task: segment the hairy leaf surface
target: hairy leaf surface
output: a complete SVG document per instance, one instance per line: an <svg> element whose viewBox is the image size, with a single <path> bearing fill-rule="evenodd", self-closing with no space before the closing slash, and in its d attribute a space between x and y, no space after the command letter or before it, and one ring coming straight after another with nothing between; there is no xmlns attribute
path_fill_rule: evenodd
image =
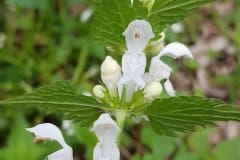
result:
<svg viewBox="0 0 240 160"><path fill-rule="evenodd" d="M159 99L155 100L148 106L146 110L146 114L149 118L152 126L155 131L160 134L170 136L177 136L179 133L193 130L195 125L203 126L209 125L213 125L217 121L240 121L240 109L232 105L226 104L221 101L214 99L205 98L197 97L186 97L175 97L163 99Z"/></svg>
<svg viewBox="0 0 240 160"><path fill-rule="evenodd" d="M27 94L21 97L19 97L9 100L0 102L0 104L9 104L20 105L45 109L52 113L57 113L63 115L67 119L73 120L79 122L83 125L87 126L92 124L92 123L99 115L98 111L102 104L100 103L92 97L82 95L75 90L69 81L58 81L35 90L33 93Z"/></svg>

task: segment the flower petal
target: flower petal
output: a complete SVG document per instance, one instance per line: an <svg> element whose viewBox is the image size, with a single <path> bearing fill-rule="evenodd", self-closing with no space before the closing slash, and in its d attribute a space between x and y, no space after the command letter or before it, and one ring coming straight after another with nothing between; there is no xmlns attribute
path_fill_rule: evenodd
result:
<svg viewBox="0 0 240 160"><path fill-rule="evenodd" d="M170 80L168 78L164 84L164 87L169 96L174 97L175 95L175 91Z"/></svg>
<svg viewBox="0 0 240 160"><path fill-rule="evenodd" d="M158 81L158 82L164 79L169 79L170 75L172 71L171 67L170 67L166 64L160 60L158 56L156 56L152 58L149 70L148 83L155 82L153 81Z"/></svg>
<svg viewBox="0 0 240 160"><path fill-rule="evenodd" d="M32 133L36 136L36 139L45 140L55 140L61 144L63 146L61 147L68 146L65 141L63 137L61 132L58 127L50 123L44 123L42 124L37 125L34 127L30 128L26 128L26 130Z"/></svg>
<svg viewBox="0 0 240 160"><path fill-rule="evenodd" d="M126 93L125 94L125 98L126 102L130 102L132 100L134 93L138 87L137 86L136 82L132 81L131 81L127 83L126 82L125 89Z"/></svg>
<svg viewBox="0 0 240 160"><path fill-rule="evenodd" d="M132 53L136 53L141 52L145 49L150 39L151 39L154 37L154 33L153 33L151 25L147 21L143 20L134 20L129 24L127 28L123 33L123 34L125 37L128 50Z"/></svg>
<svg viewBox="0 0 240 160"><path fill-rule="evenodd" d="M121 76L121 68L117 62L117 61L112 58L111 56L107 56L101 66L101 78L103 82L106 86L107 87L109 92L111 96L115 97L117 94L117 85L119 80Z"/></svg>
<svg viewBox="0 0 240 160"><path fill-rule="evenodd" d="M64 147L64 148L57 151L47 156L47 160L73 160L73 152L71 147Z"/></svg>
<svg viewBox="0 0 240 160"><path fill-rule="evenodd" d="M116 144L107 144L107 145L105 144L99 143L95 146L93 156L93 160L119 160L120 158L120 153L118 148Z"/></svg>
<svg viewBox="0 0 240 160"><path fill-rule="evenodd" d="M116 123L111 117L109 114L105 113L102 113L99 118L94 122L93 126L92 131L94 131L97 137L100 142L106 144L115 143L119 132L120 130Z"/></svg>
<svg viewBox="0 0 240 160"><path fill-rule="evenodd" d="M154 81L156 82L152 82L147 85L144 89L144 98L149 101L155 100L154 99L159 97L162 92L163 88L161 84L161 83Z"/></svg>
<svg viewBox="0 0 240 160"><path fill-rule="evenodd" d="M146 63L146 57L144 53L142 54L131 54L128 52L127 52L123 55L122 60L122 69L123 75L119 81L118 84L119 97L121 98L123 89L125 86L126 90L126 101L131 101L133 95L135 91L139 88L143 88L145 85L145 83L142 77L145 71Z"/></svg>
<svg viewBox="0 0 240 160"><path fill-rule="evenodd" d="M158 57L161 57L165 55L169 56L175 59L184 56L192 59L193 58L192 54L188 48L183 44L178 42L174 42L172 43L171 43L164 47L164 49L159 53Z"/></svg>

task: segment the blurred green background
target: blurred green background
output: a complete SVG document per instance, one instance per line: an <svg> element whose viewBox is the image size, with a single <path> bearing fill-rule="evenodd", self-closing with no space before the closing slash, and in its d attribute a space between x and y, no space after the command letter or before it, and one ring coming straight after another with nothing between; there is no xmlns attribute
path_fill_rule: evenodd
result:
<svg viewBox="0 0 240 160"><path fill-rule="evenodd" d="M33 88L58 80L71 80L78 88L82 92L90 91L94 85L100 82L99 68L108 51L103 46L97 43L90 37L92 18L94 14L94 6L91 1L73 0L0 0L0 100L31 92ZM175 71L171 78L179 95L196 95L220 98L227 102L240 105L240 0L216 0L211 4L200 8L183 21L175 24L166 29L166 42L180 41L188 45L195 56L195 61L177 60L165 59L168 63L174 66ZM122 159L129 160L240 160L240 125L235 123L220 123L215 127L200 129L193 133L184 135L179 138L172 138L156 135L147 124L136 124L129 120L125 129L123 141L120 148ZM96 137L87 129L63 120L55 115L48 115L43 111L21 108L12 108L0 106L0 160L11 160L16 159L32 160L43 159L48 154L57 150L60 146L55 142L44 144L34 144L32 135L26 132L24 128L43 122L51 122L61 127L67 142L73 147L75 160L91 160L93 148L96 142Z"/></svg>

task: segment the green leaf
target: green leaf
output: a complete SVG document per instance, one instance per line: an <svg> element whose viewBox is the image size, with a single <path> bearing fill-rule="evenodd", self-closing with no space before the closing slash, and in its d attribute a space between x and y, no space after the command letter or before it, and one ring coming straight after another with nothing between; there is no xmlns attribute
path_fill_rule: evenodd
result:
<svg viewBox="0 0 240 160"><path fill-rule="evenodd" d="M125 46L125 42L123 37L122 34L128 25L131 21L137 18L142 18L146 17L147 9L142 7L142 3L137 0L134 3L133 7L131 7L130 0L95 0L96 7L94 20L92 33L95 38L100 42L106 45L106 46L110 46L116 51L120 52L124 52Z"/></svg>
<svg viewBox="0 0 240 160"><path fill-rule="evenodd" d="M235 138L233 139L232 139L224 141L217 145L216 149L215 150L216 158L214 159L221 160L227 160L225 159L234 160L239 160L240 158L240 138Z"/></svg>
<svg viewBox="0 0 240 160"><path fill-rule="evenodd" d="M0 159L7 160L20 159L29 160L33 160L40 159L42 155L43 155L45 151L40 147L33 143L33 136L26 131L25 128L28 127L27 123L22 114L16 113L14 121L12 126L11 127L11 131L9 136L7 142L6 146L4 148L0 150Z"/></svg>
<svg viewBox="0 0 240 160"><path fill-rule="evenodd" d="M177 136L179 133L193 130L195 125L201 126L212 125L217 121L240 121L240 109L232 105L223 103L224 102L214 99L205 98L197 97L187 97L184 96L180 97L174 97L163 99L157 99L152 102L147 108L145 114L149 117L151 125L156 132L163 135L172 136Z"/></svg>
<svg viewBox="0 0 240 160"><path fill-rule="evenodd" d="M202 5L206 4L213 1L213 0L167 0L156 0L152 9L151 10L149 14L149 18L148 19L151 23L155 32L158 33L164 29L166 27L178 21L183 20L183 18L187 16L190 12Z"/></svg>
<svg viewBox="0 0 240 160"><path fill-rule="evenodd" d="M94 120L99 116L99 111L98 113L99 108L103 105L92 97L82 95L75 90L69 81L58 81L48 85L44 86L31 93L24 96L5 101L1 101L0 104L8 104L21 105L46 109L51 112L55 113L59 113L64 116L68 119L78 122L82 125L87 126L91 125Z"/></svg>
<svg viewBox="0 0 240 160"><path fill-rule="evenodd" d="M134 0L133 6L132 7L129 0L95 0L96 9L95 14L92 30L92 35L101 43L107 46L110 46L113 50L119 54L123 53L125 48L126 48L124 39L122 35L123 31L125 30L129 23L135 19L145 19L149 21L152 26L155 33L158 34L166 27L178 21L183 19L185 16L198 7L205 4L210 2L214 0L187 0L189 1L183 0L156 0L152 8L149 13L147 7L143 7L143 3L138 0Z"/></svg>
<svg viewBox="0 0 240 160"><path fill-rule="evenodd" d="M157 134L152 130L150 126L145 126L142 131L141 134L141 139L145 146L146 145L151 151L151 153L147 154L144 155L144 160L150 159L148 160L155 159L165 159L173 152L176 147L176 139L171 137L162 136Z"/></svg>

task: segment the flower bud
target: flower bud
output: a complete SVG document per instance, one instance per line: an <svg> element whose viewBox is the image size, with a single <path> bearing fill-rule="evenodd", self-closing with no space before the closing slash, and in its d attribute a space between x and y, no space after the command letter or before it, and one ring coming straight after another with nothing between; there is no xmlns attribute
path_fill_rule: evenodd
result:
<svg viewBox="0 0 240 160"><path fill-rule="evenodd" d="M121 68L117 62L117 61L112 58L111 56L107 56L101 66L101 78L103 82L106 86L107 87L110 94L110 95L114 97L117 96L117 85L119 80L121 76Z"/></svg>
<svg viewBox="0 0 240 160"><path fill-rule="evenodd" d="M154 4L155 0L139 0L143 3L144 7L147 7L149 12L152 8Z"/></svg>
<svg viewBox="0 0 240 160"><path fill-rule="evenodd" d="M105 94L104 92L107 90L102 86L100 85L96 85L93 89L93 93L95 97L96 96L98 98L104 98Z"/></svg>
<svg viewBox="0 0 240 160"><path fill-rule="evenodd" d="M148 45L146 49L146 52L151 54L152 55L157 55L164 47L164 45L165 35L163 31L160 35L162 37L156 40L150 41L150 43Z"/></svg>
<svg viewBox="0 0 240 160"><path fill-rule="evenodd" d="M145 87L144 92L144 97L146 100L150 100L150 101L160 96L161 93L163 89L162 85L158 82L153 82L149 84Z"/></svg>

